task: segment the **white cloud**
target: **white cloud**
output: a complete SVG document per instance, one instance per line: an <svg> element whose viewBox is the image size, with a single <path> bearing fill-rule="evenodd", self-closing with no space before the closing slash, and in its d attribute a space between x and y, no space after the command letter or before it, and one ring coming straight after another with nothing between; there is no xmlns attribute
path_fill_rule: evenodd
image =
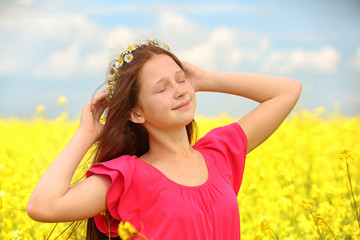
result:
<svg viewBox="0 0 360 240"><path fill-rule="evenodd" d="M66 76L71 73L82 69L82 65L79 60L78 53L79 48L77 43L73 43L66 49L57 51L52 53L48 59L42 64L40 66L37 70L37 74L42 75L54 75L58 77L62 77Z"/></svg>
<svg viewBox="0 0 360 240"><path fill-rule="evenodd" d="M174 12L181 12L185 14L195 14L199 15L206 14L225 14L268 15L273 14L275 10L272 6L266 5L245 4L224 2L219 3L215 3L207 2L206 4L202 3L190 2L169 3L163 2L141 2L141 9L138 3L134 2L127 3L115 4L102 5L100 6L96 5L96 7L92 6L84 7L82 10L88 14L110 14L122 12L125 8L127 13L157 14L164 10Z"/></svg>
<svg viewBox="0 0 360 240"><path fill-rule="evenodd" d="M201 67L208 69L217 69L222 68L229 69L238 66L241 62L246 61L256 64L270 46L270 41L266 38L252 39L251 43L256 46L249 48L240 47L239 40L240 38L243 42L242 34L230 28L225 27L221 27L209 32L204 38L206 40L179 53L180 57L188 60Z"/></svg>
<svg viewBox="0 0 360 240"><path fill-rule="evenodd" d="M11 33L16 36L24 36L35 39L48 39L62 41L71 40L74 36L93 37L98 37L100 34L91 34L97 30L96 26L88 21L84 16L76 13L52 13L38 12L35 7L19 7L15 6L8 9L0 19L0 31L7 34Z"/></svg>
<svg viewBox="0 0 360 240"><path fill-rule="evenodd" d="M1 51L0 58L0 74L8 74L13 72L16 68L16 59L14 55L12 53L12 49L9 48L4 46L0 46L0 53Z"/></svg>
<svg viewBox="0 0 360 240"><path fill-rule="evenodd" d="M74 38L74 41L66 48L53 52L38 68L36 73L40 75L49 75L59 77L64 77L72 74L81 72L84 73L100 73L106 71L108 62L114 57L118 50L133 38L134 34L132 34L130 30L123 28L119 28L104 34L102 42L97 42L98 46L87 51L83 51L84 38Z"/></svg>
<svg viewBox="0 0 360 240"><path fill-rule="evenodd" d="M106 44L105 48L110 49L116 49L123 46L124 45L135 38L135 34L128 28L124 27L119 27L114 29L107 34L107 39L105 44Z"/></svg>
<svg viewBox="0 0 360 240"><path fill-rule="evenodd" d="M167 10L162 10L159 16L159 25L156 29L155 33L161 39L170 44L171 48L174 44L175 52L179 58L186 60L206 69L220 69L224 67L227 69L233 68L243 61L249 61L253 63L257 62L263 54L270 46L270 42L267 38L249 30L237 29L221 26L211 29L204 28L191 21L183 15ZM252 47L244 48L242 44L250 45Z"/></svg>
<svg viewBox="0 0 360 240"><path fill-rule="evenodd" d="M92 68L99 65L92 60L94 52L104 47L104 31L86 19L85 17L75 13L51 14L36 11L36 7L30 6L23 7L15 5L9 8L0 19L0 31L2 35L0 42L1 62L0 73L5 73L15 69L15 63L21 64L21 68L29 74L42 75L49 75L53 77L62 77L83 70L86 61L92 63L89 71L94 71L99 68ZM25 5L25 2L20 3Z"/></svg>
<svg viewBox="0 0 360 240"><path fill-rule="evenodd" d="M32 0L17 0L17 3L21 5L28 5L26 6L33 4L34 1Z"/></svg>
<svg viewBox="0 0 360 240"><path fill-rule="evenodd" d="M229 47L234 44L235 40L235 33L229 28L222 27L214 30L210 32L207 40L199 44L193 46L186 50L179 53L179 56L182 58L192 62L197 65L207 68L211 68L219 61L227 60L229 58L225 54L229 51Z"/></svg>
<svg viewBox="0 0 360 240"><path fill-rule="evenodd" d="M324 72L331 72L336 68L339 57L335 49L331 47L325 47L316 51L296 50L289 51L279 50L269 51L271 43L268 38L254 31L227 27L220 27L209 29L200 26L186 17L171 10L172 5L168 5L164 10L157 10L158 24L149 29L131 28L119 25L109 30L93 23L80 12L50 14L43 12L38 12L35 7L29 6L22 8L12 7L0 20L0 32L5 34L6 38L0 39L1 62L0 73L8 72L15 69L15 63L20 62L26 67L28 72L44 76L62 77L81 72L99 73L106 69L111 56L116 52L118 48L133 40L138 40L149 37L154 37L167 42L179 57L207 69L221 70L233 68L243 63L255 66L261 65L260 69L264 71L281 72L288 72L300 69L311 69ZM23 42L11 42L11 39L19 39ZM22 0L24 4L32 2L28 0ZM4 51L10 46L13 51ZM136 32L141 31L143 36Z"/></svg>
<svg viewBox="0 0 360 240"><path fill-rule="evenodd" d="M260 71L283 73L287 73L296 70L313 70L326 73L331 73L336 71L339 60L339 55L336 50L332 46L327 46L320 49L312 51L302 49L288 50L274 50L270 52L260 67Z"/></svg>
<svg viewBox="0 0 360 240"><path fill-rule="evenodd" d="M190 27L193 25L190 25L186 18L182 15L175 13L177 12L167 11L162 11L160 15L161 19L160 24L160 28L165 29L183 29L186 27Z"/></svg>
<svg viewBox="0 0 360 240"><path fill-rule="evenodd" d="M231 66L235 66L241 62L243 61L247 61L255 64L262 58L264 54L269 48L271 44L270 45L270 40L266 38L263 38L259 40L258 41L257 47L253 48L238 48L234 47L229 54L230 60L231 60L230 64Z"/></svg>
<svg viewBox="0 0 360 240"><path fill-rule="evenodd" d="M358 47L356 52L355 56L351 57L349 62L350 66L356 70L360 71L360 47Z"/></svg>
<svg viewBox="0 0 360 240"><path fill-rule="evenodd" d="M147 32L153 35L149 37L155 37L176 47L180 45L180 48L186 47L187 49L191 45L203 40L205 35L207 34L208 30L200 28L195 22L189 21L189 19L182 15L172 11L167 10L163 10L157 15L158 19L157 24L152 30Z"/></svg>

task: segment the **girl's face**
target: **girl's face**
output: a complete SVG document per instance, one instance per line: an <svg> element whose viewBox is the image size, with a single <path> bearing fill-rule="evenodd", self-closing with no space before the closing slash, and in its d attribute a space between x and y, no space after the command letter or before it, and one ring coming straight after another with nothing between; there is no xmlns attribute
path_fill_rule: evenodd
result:
<svg viewBox="0 0 360 240"><path fill-rule="evenodd" d="M173 130L184 127L193 120L196 106L196 101L194 88L186 78L185 74L172 58L164 54L156 55L144 64L139 73L140 92L137 105L133 110L141 116L141 122L149 131L149 128L164 129Z"/></svg>

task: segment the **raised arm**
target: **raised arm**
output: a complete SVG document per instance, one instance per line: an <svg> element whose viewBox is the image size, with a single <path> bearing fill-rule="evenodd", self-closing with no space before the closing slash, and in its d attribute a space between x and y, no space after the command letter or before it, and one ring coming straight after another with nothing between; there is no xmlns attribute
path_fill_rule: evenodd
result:
<svg viewBox="0 0 360 240"><path fill-rule="evenodd" d="M257 107L239 120L238 122L244 130L248 140L248 146L247 151L249 152L266 140L280 125L292 110L299 98L302 86L300 82L290 78L261 74L249 73L215 72L202 70L186 62L183 62L184 68L196 91L205 91L220 92L238 95L255 101L260 103Z"/></svg>
<svg viewBox="0 0 360 240"><path fill-rule="evenodd" d="M74 221L89 218L106 209L106 193L111 181L105 178L94 175L78 183L70 188L72 178L81 160L85 154L98 137L103 127L99 122L101 115L106 107L106 97L110 93L106 92L101 92L95 95L93 101L85 105L82 111L79 129L70 141L49 167L40 179L31 196L28 203L27 210L28 215L34 220L44 222L57 222Z"/></svg>

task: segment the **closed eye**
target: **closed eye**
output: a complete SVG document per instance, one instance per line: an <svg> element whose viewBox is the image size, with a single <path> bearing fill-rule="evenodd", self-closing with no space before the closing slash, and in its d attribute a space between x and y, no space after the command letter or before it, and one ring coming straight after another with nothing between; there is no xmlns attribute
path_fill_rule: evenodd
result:
<svg viewBox="0 0 360 240"><path fill-rule="evenodd" d="M165 91L167 87L165 86L166 87L161 87L158 91L158 93L164 92Z"/></svg>
<svg viewBox="0 0 360 240"><path fill-rule="evenodd" d="M186 81L186 79L184 78L182 78L176 82L181 83L187 82Z"/></svg>

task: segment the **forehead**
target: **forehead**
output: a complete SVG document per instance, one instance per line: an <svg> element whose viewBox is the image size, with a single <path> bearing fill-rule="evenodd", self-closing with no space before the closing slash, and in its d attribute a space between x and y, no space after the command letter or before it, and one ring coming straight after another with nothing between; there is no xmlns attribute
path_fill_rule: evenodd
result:
<svg viewBox="0 0 360 240"><path fill-rule="evenodd" d="M144 64L140 70L139 74L139 78L141 85L145 84L146 85L150 85L163 78L171 77L172 76L181 69L177 63L170 57L169 56L164 54L159 54L161 55L156 55L151 58Z"/></svg>

